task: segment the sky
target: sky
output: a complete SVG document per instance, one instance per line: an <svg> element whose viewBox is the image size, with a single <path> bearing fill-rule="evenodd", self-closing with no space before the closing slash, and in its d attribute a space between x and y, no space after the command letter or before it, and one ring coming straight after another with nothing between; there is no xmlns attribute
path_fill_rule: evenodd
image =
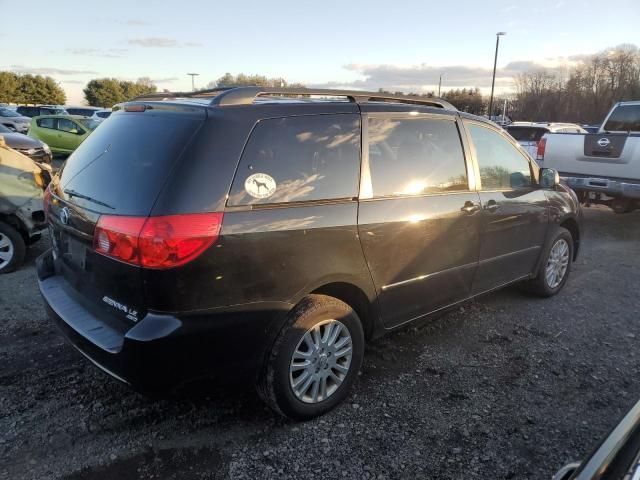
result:
<svg viewBox="0 0 640 480"><path fill-rule="evenodd" d="M69 105L84 103L82 89L91 78L110 77L131 80L149 76L161 90L191 91L189 72L199 73L195 85L202 88L227 72L267 75L318 87L423 91L436 91L441 73L443 90L478 86L485 92L490 88L497 31L508 32L500 41L496 86L498 93L513 90L513 76L531 68L568 66L587 55L624 43L640 44L640 0L619 0L615 2L554 0L438 1L369 1L326 0L315 3L289 0L215 2L206 0L66 2L0 0L2 23L0 31L0 70L50 75L66 90Z"/></svg>

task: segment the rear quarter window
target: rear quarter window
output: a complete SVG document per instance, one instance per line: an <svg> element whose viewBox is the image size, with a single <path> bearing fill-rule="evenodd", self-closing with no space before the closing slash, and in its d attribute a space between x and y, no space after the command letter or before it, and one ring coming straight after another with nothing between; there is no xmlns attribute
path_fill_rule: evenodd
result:
<svg viewBox="0 0 640 480"><path fill-rule="evenodd" d="M228 201L228 206L235 206L349 198L356 197L358 193L360 162L360 115L343 114L290 117L262 120L255 127L247 143L235 176Z"/></svg>

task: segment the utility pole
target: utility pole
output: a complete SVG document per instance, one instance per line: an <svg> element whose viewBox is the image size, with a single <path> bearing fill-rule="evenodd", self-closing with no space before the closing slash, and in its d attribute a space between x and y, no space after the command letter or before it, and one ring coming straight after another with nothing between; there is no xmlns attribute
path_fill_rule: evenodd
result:
<svg viewBox="0 0 640 480"><path fill-rule="evenodd" d="M489 109L488 113L489 119L491 119L493 110L493 104L494 90L496 71L498 53L499 45L499 40L500 36L506 35L506 32L496 32L496 47L495 52L492 82Z"/></svg>
<svg viewBox="0 0 640 480"><path fill-rule="evenodd" d="M442 79L443 73L441 73L439 77L438 93L438 97L442 96L441 95L441 89Z"/></svg>
<svg viewBox="0 0 640 480"><path fill-rule="evenodd" d="M192 82L192 91L195 91L195 85L194 78L200 74L198 73L187 73L187 75L191 76Z"/></svg>

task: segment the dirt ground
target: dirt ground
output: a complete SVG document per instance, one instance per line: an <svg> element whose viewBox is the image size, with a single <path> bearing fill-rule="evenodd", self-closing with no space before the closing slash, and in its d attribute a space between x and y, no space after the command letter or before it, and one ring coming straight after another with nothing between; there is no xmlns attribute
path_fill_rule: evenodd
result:
<svg viewBox="0 0 640 480"><path fill-rule="evenodd" d="M562 464L582 458L640 397L638 341L640 332L640 211L619 216L602 207L585 210L585 239L565 291L550 300L535 299L514 288L491 294L430 322L386 337L368 346L363 370L347 402L322 418L301 424L284 420L265 408L251 389L208 384L170 398L152 399L139 395L105 376L69 346L45 315L35 281L34 258L48 247L46 238L31 248L27 264L20 271L0 277L0 479L182 479L335 478L382 479L403 478L482 479L549 478Z"/></svg>

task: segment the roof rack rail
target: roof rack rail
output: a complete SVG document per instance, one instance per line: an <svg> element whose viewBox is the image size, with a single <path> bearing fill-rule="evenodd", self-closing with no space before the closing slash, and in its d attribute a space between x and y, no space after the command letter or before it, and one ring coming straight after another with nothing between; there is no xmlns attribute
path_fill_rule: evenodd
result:
<svg viewBox="0 0 640 480"><path fill-rule="evenodd" d="M219 106L244 105L253 103L257 97L264 96L311 96L344 97L355 103L380 102L387 102L411 104L430 106L450 110L457 110L451 104L441 99L436 98L391 94L380 92L355 91L331 89L297 88L257 87L239 87L226 90L220 93L212 100L211 104Z"/></svg>
<svg viewBox="0 0 640 480"><path fill-rule="evenodd" d="M282 96L286 97L299 96L345 97L350 101L360 104L370 102L384 102L410 104L428 106L456 111L456 108L448 102L436 97L426 97L392 94L381 92L355 91L332 89L296 88L263 87L259 86L247 86L245 87L225 87L189 92L161 92L146 94L133 98L134 101L145 100L158 100L180 98L214 97L209 104L215 106L251 105L259 96Z"/></svg>

